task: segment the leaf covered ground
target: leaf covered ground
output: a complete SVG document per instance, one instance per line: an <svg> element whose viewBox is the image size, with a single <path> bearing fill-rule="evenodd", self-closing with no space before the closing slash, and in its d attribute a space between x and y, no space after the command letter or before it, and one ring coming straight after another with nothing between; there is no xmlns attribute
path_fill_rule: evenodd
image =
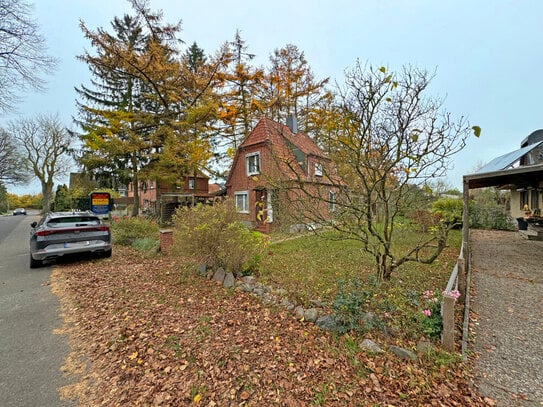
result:
<svg viewBox="0 0 543 407"><path fill-rule="evenodd" d="M214 282L201 278L192 270L185 270L176 260L166 257L145 257L140 253L124 247L115 247L113 258L57 265L52 276L52 286L60 301L64 322L62 333L68 334L72 351L63 367L74 384L60 389L63 397L75 399L79 405L90 406L191 406L315 406L477 406L486 404L469 386L470 379L463 365L438 365L432 360L403 361L388 354L367 354L358 348L358 339L350 336L337 337L310 324L298 321L285 309L265 306L255 297L237 290L227 290Z"/></svg>

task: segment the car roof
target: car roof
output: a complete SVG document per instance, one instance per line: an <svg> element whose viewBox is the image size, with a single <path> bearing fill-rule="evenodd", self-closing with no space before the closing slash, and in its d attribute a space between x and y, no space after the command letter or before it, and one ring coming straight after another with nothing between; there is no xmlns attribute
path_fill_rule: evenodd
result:
<svg viewBox="0 0 543 407"><path fill-rule="evenodd" d="M97 215L89 211L72 211L70 212L51 212L46 215L46 216L51 218L62 217L72 217L83 216L98 217Z"/></svg>

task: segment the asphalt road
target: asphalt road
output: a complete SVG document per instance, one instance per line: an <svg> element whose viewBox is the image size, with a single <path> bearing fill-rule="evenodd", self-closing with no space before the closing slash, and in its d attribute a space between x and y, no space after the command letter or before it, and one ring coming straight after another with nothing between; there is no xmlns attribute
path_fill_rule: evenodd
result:
<svg viewBox="0 0 543 407"><path fill-rule="evenodd" d="M62 322L58 314L59 305L57 299L51 292L49 284L51 268L29 269L28 240L30 223L39 218L30 214L26 216L0 216L0 406L5 407L41 407L72 406L70 402L60 400L57 388L69 384L59 369L69 350L66 336L53 334L53 329L61 327Z"/></svg>

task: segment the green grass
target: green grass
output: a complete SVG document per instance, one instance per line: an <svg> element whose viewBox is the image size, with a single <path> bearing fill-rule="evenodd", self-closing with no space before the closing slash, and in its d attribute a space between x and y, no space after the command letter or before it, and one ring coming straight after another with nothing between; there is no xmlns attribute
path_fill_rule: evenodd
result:
<svg viewBox="0 0 543 407"><path fill-rule="evenodd" d="M363 251L360 243L348 240L334 240L329 232L321 235L305 235L295 238L289 238L273 243L273 237L267 251L263 257L260 274L260 279L265 283L278 285L303 300L317 299L330 302L334 298L338 281L351 279L356 276L364 280L375 274L375 267L371 256ZM382 289L399 285L406 290L416 290L434 288L444 288L457 257L461 241L460 231L452 230L449 239L449 246L433 264L427 265L411 262L404 265L393 275L390 281L382 283ZM412 244L420 237L420 233L406 234L401 238L405 248Z"/></svg>
<svg viewBox="0 0 543 407"><path fill-rule="evenodd" d="M267 251L263 257L259 277L263 283L284 288L292 298L307 306L314 300L321 301L328 305L332 305L342 283L357 279L365 284L363 289L371 291L370 299L366 301L364 312L375 312L386 324L401 332L406 336L417 336L420 332L418 322L422 305L421 296L424 291L433 290L439 294L445 287L458 255L461 242L461 232L453 229L449 236L449 246L432 265L428 265L412 262L407 263L397 270L390 280L375 284L370 283L375 276L375 267L370 255L363 251L360 243L353 241L331 239L331 232L325 232L320 235L305 235L294 238L282 238L275 242L273 235ZM402 251L415 244L421 237L420 232L412 232L405 229L402 233L402 247L395 248Z"/></svg>

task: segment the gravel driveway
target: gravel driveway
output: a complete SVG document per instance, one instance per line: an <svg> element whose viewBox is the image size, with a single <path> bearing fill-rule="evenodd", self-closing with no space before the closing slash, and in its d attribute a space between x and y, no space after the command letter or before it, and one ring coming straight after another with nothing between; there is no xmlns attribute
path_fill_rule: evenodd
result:
<svg viewBox="0 0 543 407"><path fill-rule="evenodd" d="M516 406L543 406L543 241L530 241L521 237L518 232L492 231L475 230L471 232L472 266L473 289L472 294L472 309L475 315L472 319L473 350L475 354L475 367L476 383L481 395L494 399L497 406L511 407Z"/></svg>

